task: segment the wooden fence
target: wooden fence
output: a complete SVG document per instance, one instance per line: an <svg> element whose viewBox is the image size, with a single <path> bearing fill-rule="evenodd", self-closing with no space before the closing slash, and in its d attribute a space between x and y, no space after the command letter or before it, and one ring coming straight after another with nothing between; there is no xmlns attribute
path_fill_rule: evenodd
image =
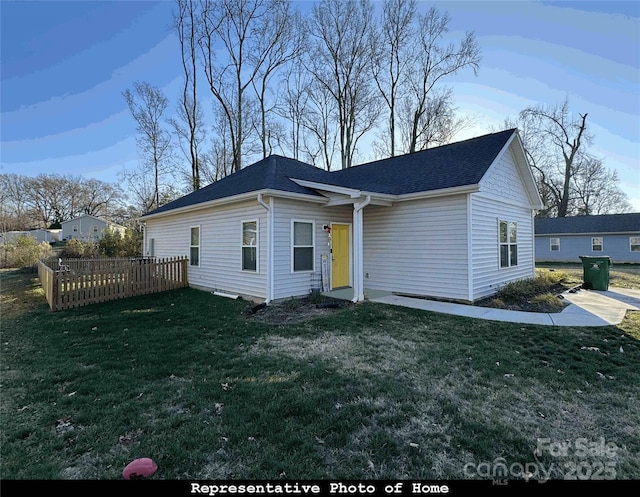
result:
<svg viewBox="0 0 640 497"><path fill-rule="evenodd" d="M49 305L52 311L56 311L101 302L176 289L188 286L187 271L187 257L162 259L146 258L59 259L54 261L40 261L38 265L38 275Z"/></svg>

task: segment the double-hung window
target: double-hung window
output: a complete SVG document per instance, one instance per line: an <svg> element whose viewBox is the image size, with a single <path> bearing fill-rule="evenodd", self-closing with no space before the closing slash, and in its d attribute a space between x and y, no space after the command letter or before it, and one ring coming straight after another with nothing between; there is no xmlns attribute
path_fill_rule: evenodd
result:
<svg viewBox="0 0 640 497"><path fill-rule="evenodd" d="M630 237L630 251L633 252L640 252L640 237Z"/></svg>
<svg viewBox="0 0 640 497"><path fill-rule="evenodd" d="M560 238L550 238L550 250L553 251L559 251L560 249Z"/></svg>
<svg viewBox="0 0 640 497"><path fill-rule="evenodd" d="M517 223L512 221L507 221L499 220L499 236L500 268L516 266L518 262L517 249Z"/></svg>
<svg viewBox="0 0 640 497"><path fill-rule="evenodd" d="M592 244L591 242L593 252L599 252L603 251L603 238L601 237L592 237Z"/></svg>
<svg viewBox="0 0 640 497"><path fill-rule="evenodd" d="M192 226L190 229L190 266L199 266L200 252L200 226Z"/></svg>
<svg viewBox="0 0 640 497"><path fill-rule="evenodd" d="M242 271L249 271L258 272L258 267L257 259L258 257L258 220L253 221L246 221L242 222Z"/></svg>
<svg viewBox="0 0 640 497"><path fill-rule="evenodd" d="M314 223L306 221L292 221L292 268L293 272L314 271Z"/></svg>

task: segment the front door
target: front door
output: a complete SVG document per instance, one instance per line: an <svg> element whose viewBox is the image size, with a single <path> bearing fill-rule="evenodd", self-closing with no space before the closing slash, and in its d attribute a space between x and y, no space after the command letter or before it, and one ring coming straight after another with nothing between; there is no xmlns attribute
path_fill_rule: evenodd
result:
<svg viewBox="0 0 640 497"><path fill-rule="evenodd" d="M350 227L348 224L332 224L331 234L332 242L332 263L331 267L332 281L332 289L344 287L348 287L350 283L350 235L349 237Z"/></svg>

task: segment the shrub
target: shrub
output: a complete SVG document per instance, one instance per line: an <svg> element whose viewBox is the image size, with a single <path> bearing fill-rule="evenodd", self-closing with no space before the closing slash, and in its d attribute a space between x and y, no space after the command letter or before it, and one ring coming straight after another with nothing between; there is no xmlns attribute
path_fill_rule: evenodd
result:
<svg viewBox="0 0 640 497"><path fill-rule="evenodd" d="M127 229L122 237L119 232L112 230L106 230L98 244L98 249L101 255L109 257L133 257L142 255L141 246L141 241L139 235L132 230Z"/></svg>
<svg viewBox="0 0 640 497"><path fill-rule="evenodd" d="M98 249L96 244L92 242L85 242L75 239L71 239L66 243L59 257L66 258L86 258L98 256Z"/></svg>
<svg viewBox="0 0 640 497"><path fill-rule="evenodd" d="M490 301L491 302L491 306L497 308L501 309L505 309L506 308L506 304L505 303L502 299L498 298L495 298Z"/></svg>
<svg viewBox="0 0 640 497"><path fill-rule="evenodd" d="M24 268L31 268L35 267L38 261L49 256L52 250L50 245L46 242L38 243L32 236L20 236L11 242L4 244L3 248L4 256L3 258L5 267Z"/></svg>
<svg viewBox="0 0 640 497"><path fill-rule="evenodd" d="M538 307L541 311L548 312L559 312L564 308L565 304L557 295L550 293L544 293L546 294L537 295L531 299L531 303Z"/></svg>
<svg viewBox="0 0 640 497"><path fill-rule="evenodd" d="M556 289L561 283L567 279L568 275L562 271L556 272L545 271L537 273L535 277L507 283L496 293L496 297L501 299L506 302L513 301L517 301L539 295L549 293Z"/></svg>

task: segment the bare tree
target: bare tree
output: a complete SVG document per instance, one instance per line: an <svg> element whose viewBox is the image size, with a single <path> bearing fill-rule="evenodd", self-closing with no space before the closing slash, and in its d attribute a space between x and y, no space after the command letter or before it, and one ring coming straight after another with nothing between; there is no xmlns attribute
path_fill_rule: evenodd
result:
<svg viewBox="0 0 640 497"><path fill-rule="evenodd" d="M523 135L525 147L531 166L534 170L542 191L547 195L548 206L557 217L566 217L569 212L572 177L576 174L578 161L584 156L584 148L592 141L587 132L587 114L571 115L567 99L562 104L551 106L540 105L524 109L519 116L520 127L525 131Z"/></svg>
<svg viewBox="0 0 640 497"><path fill-rule="evenodd" d="M140 173L145 174L150 168L153 179L153 203L147 207L151 208L160 206L161 177L169 171L171 156L171 136L163 126L163 115L168 105L168 100L159 89L145 82L135 82L133 93L128 89L123 93L131 113L137 124L138 137L137 142L141 152L144 167L132 176L126 172L124 178L130 178L134 181L139 181Z"/></svg>
<svg viewBox="0 0 640 497"><path fill-rule="evenodd" d="M134 203L135 209L143 213L147 212L159 205L160 191L160 187L156 188L153 175L150 175L148 170L143 164L138 164L137 166L129 167L124 166L118 173L118 177L120 182L128 186L128 191L129 201Z"/></svg>
<svg viewBox="0 0 640 497"><path fill-rule="evenodd" d="M79 186L75 190L79 197L78 204L81 211L87 214L106 218L110 218L112 210L118 205L122 199L122 193L115 185L91 178L89 179L82 179Z"/></svg>
<svg viewBox="0 0 640 497"><path fill-rule="evenodd" d="M405 125L408 130L408 135L403 139L407 144L405 152L412 153L431 144L425 139L424 132L432 128L424 123L433 123L433 118L428 114L441 108L436 97L433 92L441 81L448 76L453 75L465 68L471 68L476 74L481 58L480 49L472 32L467 32L457 46L452 43L445 44L443 40L447 32L450 18L447 13L442 14L433 6L425 15L419 16L418 22L417 39L414 45L416 50L412 59L412 69L409 73L409 82L410 90L404 103L405 109L410 109L409 123ZM446 103L446 99L440 100L440 104Z"/></svg>
<svg viewBox="0 0 640 497"><path fill-rule="evenodd" d="M593 215L628 212L632 209L627 196L618 186L619 180L616 171L612 171L606 168L601 159L586 157L576 165L574 174L571 179L571 202L569 206L570 212L577 215Z"/></svg>
<svg viewBox="0 0 640 497"><path fill-rule="evenodd" d="M301 15L297 11L293 11L289 0L273 0L265 15L264 20L258 26L255 32L256 41L254 50L251 55L253 65L257 68L256 77L251 81L253 86L260 110L260 120L257 128L262 150L262 158L266 157L270 152L271 147L269 143L271 134L278 125L273 121L268 127L269 116L274 113L279 101L278 95L268 91L272 81L278 70L296 60L302 55L304 35Z"/></svg>
<svg viewBox="0 0 640 497"><path fill-rule="evenodd" d="M205 73L211 92L220 106L228 126L233 154L232 171L238 171L242 166L242 157L251 151L246 149L252 129L262 129L263 153L266 146L266 86L273 72L279 67L278 54L288 58L287 43L283 43L288 33L287 27L282 27L281 20L289 14L289 7L284 0L202 0L199 43L201 50ZM263 106L264 126L254 126L252 120L256 118L255 103L247 91L255 83L257 94L265 97L257 106ZM221 47L225 57L219 60L216 56Z"/></svg>
<svg viewBox="0 0 640 497"><path fill-rule="evenodd" d="M326 86L314 80L307 88L308 104L306 111L302 117L302 125L306 131L304 136L308 136L309 140L303 139L304 151L312 164L322 167L328 171L332 170L335 154L338 148L338 130L335 121L335 117L337 113L337 103L333 95Z"/></svg>
<svg viewBox="0 0 640 497"><path fill-rule="evenodd" d="M453 102L453 90L448 87L441 87L432 90L426 100L424 106L424 110L419 119L415 120L415 109L409 99L404 99L399 109L401 142L403 150L421 150L450 143L457 133L473 124L473 118L459 116Z"/></svg>
<svg viewBox="0 0 640 497"><path fill-rule="evenodd" d="M23 176L15 174L0 174L0 205L1 227L2 231L19 230L26 228L37 227L32 222L28 214L28 203L27 178Z"/></svg>
<svg viewBox="0 0 640 497"><path fill-rule="evenodd" d="M298 67L291 66L288 74L280 84L280 92L282 97L274 110L276 114L288 122L289 128L285 135L285 140L294 159L299 160L304 144L304 130L303 121L309 109L309 100L310 96L308 91L309 79L308 75Z"/></svg>
<svg viewBox="0 0 640 497"><path fill-rule="evenodd" d="M338 131L338 137L342 169L352 166L358 141L363 135L374 127L379 116L380 108L375 86L372 81L372 60L371 41L373 25L373 11L371 3L367 0L323 0L313 6L309 32L312 42L307 58L306 66L320 85L335 101L335 120Z"/></svg>
<svg viewBox="0 0 640 497"><path fill-rule="evenodd" d="M212 137L210 151L204 155L203 169L202 174L203 180L207 183L212 183L221 179L232 173L233 159L233 151L231 141L229 137L229 129L225 114L218 108L213 119L215 119L212 128Z"/></svg>
<svg viewBox="0 0 640 497"><path fill-rule="evenodd" d="M181 59L184 77L182 92L179 99L178 118L170 120L174 128L183 152L188 159L191 166L190 183L192 192L199 189L201 185L200 173L201 163L201 144L204 140L203 114L198 101L197 88L198 59L197 55L198 45L197 35L198 25L198 14L194 0L177 0L178 11L174 19L175 26L181 48Z"/></svg>
<svg viewBox="0 0 640 497"><path fill-rule="evenodd" d="M394 156L396 152L396 133L397 107L409 74L412 69L412 53L415 30L413 25L416 14L416 0L385 0L383 4L382 17L377 27L377 33L373 40L373 76L379 91L388 109L388 126L384 133L386 137L383 155Z"/></svg>

